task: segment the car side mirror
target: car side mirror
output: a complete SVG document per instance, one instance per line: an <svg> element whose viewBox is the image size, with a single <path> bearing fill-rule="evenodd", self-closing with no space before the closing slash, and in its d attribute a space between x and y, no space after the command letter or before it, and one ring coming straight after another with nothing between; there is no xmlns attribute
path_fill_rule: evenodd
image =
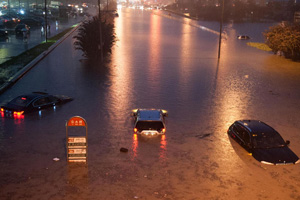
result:
<svg viewBox="0 0 300 200"><path fill-rule="evenodd" d="M290 141L288 140L286 140L286 145L289 145L290 143Z"/></svg>
<svg viewBox="0 0 300 200"><path fill-rule="evenodd" d="M161 110L164 117L167 117L168 115L168 111L166 110Z"/></svg>
<svg viewBox="0 0 300 200"><path fill-rule="evenodd" d="M133 111L132 109L131 116L136 117L138 112L138 109L134 109Z"/></svg>

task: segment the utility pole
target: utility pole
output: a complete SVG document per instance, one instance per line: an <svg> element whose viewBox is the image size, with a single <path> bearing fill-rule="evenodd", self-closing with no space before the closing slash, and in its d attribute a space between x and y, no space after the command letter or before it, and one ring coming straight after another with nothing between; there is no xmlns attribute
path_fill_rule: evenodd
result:
<svg viewBox="0 0 300 200"><path fill-rule="evenodd" d="M99 27L100 37L99 35L100 39L100 47L97 48L100 48L100 59L102 63L103 59L103 53L102 38L102 34L101 23L102 25L101 16L101 11L100 4L100 0L98 0L99 14L99 18L98 16L99 20Z"/></svg>
<svg viewBox="0 0 300 200"><path fill-rule="evenodd" d="M220 26L219 41L218 57L219 60L220 58L220 52L221 48L222 34L223 19L224 11L224 0L222 0L222 9L221 13Z"/></svg>
<svg viewBox="0 0 300 200"><path fill-rule="evenodd" d="M45 0L45 27L44 32L45 30L45 40L47 44L47 0Z"/></svg>

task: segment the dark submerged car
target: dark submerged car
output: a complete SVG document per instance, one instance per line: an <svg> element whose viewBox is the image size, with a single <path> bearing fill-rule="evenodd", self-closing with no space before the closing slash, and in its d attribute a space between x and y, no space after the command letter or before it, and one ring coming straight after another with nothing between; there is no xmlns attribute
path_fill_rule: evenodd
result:
<svg viewBox="0 0 300 200"><path fill-rule="evenodd" d="M3 106L1 106L1 113L8 115L17 116L15 115L19 116L23 114L41 110L49 107L53 107L57 105L63 104L73 100L73 99L67 96L61 95L51 95L47 93L37 92L35 92L31 94L23 95L19 96L9 102Z"/></svg>
<svg viewBox="0 0 300 200"><path fill-rule="evenodd" d="M265 123L257 120L240 120L234 122L229 128L227 133L231 137L250 153L251 153L254 158L262 163L267 164L277 165L282 164L296 164L300 162L298 156L288 147L289 141L284 141L280 134L275 130L271 127Z"/></svg>
<svg viewBox="0 0 300 200"><path fill-rule="evenodd" d="M241 35L237 36L237 39L242 40L246 40L250 39L250 37L246 35Z"/></svg>
<svg viewBox="0 0 300 200"><path fill-rule="evenodd" d="M4 25L0 25L0 38L8 38L8 32L5 27Z"/></svg>
<svg viewBox="0 0 300 200"><path fill-rule="evenodd" d="M30 27L28 25L24 24L19 24L15 27L15 31L16 35L24 34L22 33L24 32L30 33Z"/></svg>

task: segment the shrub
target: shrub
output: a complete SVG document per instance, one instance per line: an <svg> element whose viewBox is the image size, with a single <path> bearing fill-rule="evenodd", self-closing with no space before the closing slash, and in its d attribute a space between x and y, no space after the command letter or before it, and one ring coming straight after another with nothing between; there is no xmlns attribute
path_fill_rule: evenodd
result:
<svg viewBox="0 0 300 200"><path fill-rule="evenodd" d="M286 58L290 58L294 60L299 60L300 58L300 25L298 24L286 24L284 25L279 25L271 27L270 27L268 31L264 33L264 35L266 39L266 44L271 48L274 53L280 52L284 53L283 54Z"/></svg>

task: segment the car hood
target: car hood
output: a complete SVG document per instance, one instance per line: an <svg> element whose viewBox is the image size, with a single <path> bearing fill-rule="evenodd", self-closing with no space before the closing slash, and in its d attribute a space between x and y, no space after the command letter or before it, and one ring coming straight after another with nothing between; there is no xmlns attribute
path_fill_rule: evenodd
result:
<svg viewBox="0 0 300 200"><path fill-rule="evenodd" d="M73 98L63 95L53 95L56 97L60 99L60 101L64 102L68 102L73 100Z"/></svg>
<svg viewBox="0 0 300 200"><path fill-rule="evenodd" d="M275 164L273 165L280 164L295 164L299 159L297 155L286 146L282 147L274 148L261 148L253 149L252 152L252 156L257 160L261 162L263 162L267 164Z"/></svg>

